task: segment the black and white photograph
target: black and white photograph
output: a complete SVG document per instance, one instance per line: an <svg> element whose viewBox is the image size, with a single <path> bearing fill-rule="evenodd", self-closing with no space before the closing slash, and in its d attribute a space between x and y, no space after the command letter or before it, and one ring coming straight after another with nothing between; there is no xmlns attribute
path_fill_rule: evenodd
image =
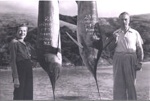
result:
<svg viewBox="0 0 150 101"><path fill-rule="evenodd" d="M45 100L54 101L60 100L67 101L90 100L150 100L150 24L150 11L149 0L74 0L0 0L0 101L9 100Z"/></svg>

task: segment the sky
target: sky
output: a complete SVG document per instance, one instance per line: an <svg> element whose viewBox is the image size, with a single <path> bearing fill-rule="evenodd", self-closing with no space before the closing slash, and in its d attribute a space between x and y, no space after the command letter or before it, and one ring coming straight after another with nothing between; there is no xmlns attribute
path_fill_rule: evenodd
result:
<svg viewBox="0 0 150 101"><path fill-rule="evenodd" d="M101 16L104 17L115 17L119 15L120 13L125 11L132 15L139 14L141 14L150 13L150 0L97 0L97 4L98 14L101 18ZM76 0L60 0L60 9L61 7L60 12L62 13L66 13L67 15L67 13L71 15L77 14L77 6L75 2L71 2Z"/></svg>
<svg viewBox="0 0 150 101"><path fill-rule="evenodd" d="M149 5L150 0L97 0L97 8L99 17L117 17L120 13L125 11L129 13L131 15L141 14L145 14L150 13L150 3ZM29 10L27 11L38 12L38 0L6 0L0 0L0 4L7 7L7 8L13 6L17 6ZM61 14L70 15L72 16L77 15L77 5L75 1L76 0L59 0L59 4L60 12Z"/></svg>

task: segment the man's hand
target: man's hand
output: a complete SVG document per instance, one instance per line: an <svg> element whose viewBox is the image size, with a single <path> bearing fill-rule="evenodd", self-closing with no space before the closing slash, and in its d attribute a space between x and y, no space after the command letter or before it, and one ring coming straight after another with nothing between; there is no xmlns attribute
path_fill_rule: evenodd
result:
<svg viewBox="0 0 150 101"><path fill-rule="evenodd" d="M20 84L20 83L18 78L14 78L14 86L15 88L19 88Z"/></svg>
<svg viewBox="0 0 150 101"><path fill-rule="evenodd" d="M93 35L93 39L96 40L100 40L100 37L96 36L98 35Z"/></svg>
<svg viewBox="0 0 150 101"><path fill-rule="evenodd" d="M117 44L118 40L119 35L117 34L113 34L113 38L114 37Z"/></svg>
<svg viewBox="0 0 150 101"><path fill-rule="evenodd" d="M135 67L136 71L138 71L142 70L142 63L138 61L136 65L136 69Z"/></svg>

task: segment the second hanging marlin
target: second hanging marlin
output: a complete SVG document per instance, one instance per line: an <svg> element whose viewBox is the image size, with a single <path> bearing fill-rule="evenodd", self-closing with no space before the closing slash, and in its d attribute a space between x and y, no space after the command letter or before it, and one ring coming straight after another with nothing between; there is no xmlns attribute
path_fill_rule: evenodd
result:
<svg viewBox="0 0 150 101"><path fill-rule="evenodd" d="M100 94L98 85L97 76L97 67L98 61L101 55L103 47L102 36L100 30L99 24L98 22L97 5L96 1L76 1L78 6L77 26L77 37L78 43L80 43L83 47L84 48L79 47L80 54L82 58L83 62L88 69L92 74L93 75L96 82L96 85L98 90L99 96Z"/></svg>

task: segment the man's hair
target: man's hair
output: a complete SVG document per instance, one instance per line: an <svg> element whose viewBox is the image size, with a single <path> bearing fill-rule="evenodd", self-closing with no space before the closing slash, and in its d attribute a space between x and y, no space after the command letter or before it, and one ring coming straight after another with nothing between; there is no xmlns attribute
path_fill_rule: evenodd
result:
<svg viewBox="0 0 150 101"><path fill-rule="evenodd" d="M130 16L128 12L123 12L119 15L119 19L122 15L128 15L130 18Z"/></svg>

